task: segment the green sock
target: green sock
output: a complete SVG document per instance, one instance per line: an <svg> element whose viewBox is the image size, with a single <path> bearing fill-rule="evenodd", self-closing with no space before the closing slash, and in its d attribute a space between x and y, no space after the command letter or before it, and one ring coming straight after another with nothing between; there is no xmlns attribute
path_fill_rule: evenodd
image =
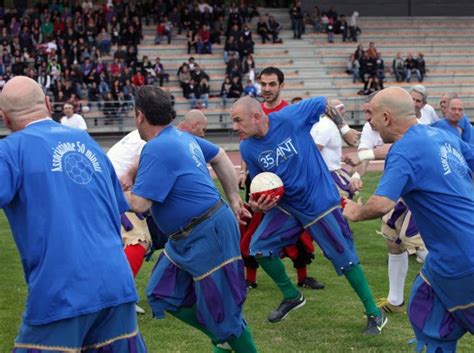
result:
<svg viewBox="0 0 474 353"><path fill-rule="evenodd" d="M245 330L243 332L239 337L230 339L227 341L236 353L257 353L257 349L254 341L249 326L246 326Z"/></svg>
<svg viewBox="0 0 474 353"><path fill-rule="evenodd" d="M198 322L196 312L196 307L195 305L191 307L181 307L176 311L166 311L170 314L184 322L189 325L199 330L205 334L210 338L212 342L217 342L216 336L215 338L212 333L206 329Z"/></svg>
<svg viewBox="0 0 474 353"><path fill-rule="evenodd" d="M282 292L285 299L293 299L298 298L299 292L296 288L292 283L287 274L284 266L280 258L276 257L265 257L257 256L256 258L258 262L263 269L270 277L276 284Z"/></svg>
<svg viewBox="0 0 474 353"><path fill-rule="evenodd" d="M344 271L344 274L347 279L352 287L355 291L361 300L364 306L367 315L371 315L378 316L380 313L380 309L376 305L374 300L366 278L361 266L359 264L351 267L348 271Z"/></svg>

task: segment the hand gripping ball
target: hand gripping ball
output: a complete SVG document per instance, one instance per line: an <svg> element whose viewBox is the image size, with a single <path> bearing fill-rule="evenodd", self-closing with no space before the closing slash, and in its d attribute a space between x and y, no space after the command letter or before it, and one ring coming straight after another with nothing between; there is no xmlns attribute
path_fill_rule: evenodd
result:
<svg viewBox="0 0 474 353"><path fill-rule="evenodd" d="M264 172L255 176L252 181L250 187L250 193L254 200L256 200L262 195L270 195L273 199L278 197L282 197L284 193L284 186L282 181L279 176L273 173L269 172Z"/></svg>

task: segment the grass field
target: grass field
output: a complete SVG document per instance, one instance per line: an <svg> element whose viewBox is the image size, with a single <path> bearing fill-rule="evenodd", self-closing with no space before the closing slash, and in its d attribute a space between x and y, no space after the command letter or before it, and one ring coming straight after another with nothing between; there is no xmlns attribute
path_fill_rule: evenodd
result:
<svg viewBox="0 0 474 353"><path fill-rule="evenodd" d="M293 313L281 323L273 324L266 321L267 314L278 305L281 299L279 292L261 270L258 276L258 289L250 291L245 307L245 316L252 328L259 352L411 352L414 348L407 343L413 336L406 315L390 316L389 322L381 336L365 338L360 333L366 323L363 308L343 277L337 277L331 265L318 250L316 260L309 268L310 275L315 275L326 284L326 289L319 291L304 290L307 300L306 306ZM0 219L0 353L6 353L10 351L21 320L26 292L21 265L8 225L2 213ZM150 353L163 352L210 352L210 345L206 337L170 316L163 320L152 319L144 297L144 288L153 263L149 262L145 264L137 279L137 285L142 299L140 304L147 309L147 315L140 316L139 323ZM364 223L352 224L359 255L374 293L376 297L386 296L388 291L387 268L387 253L385 243L376 232L379 226L378 220ZM474 336L467 335L460 341L459 352L474 353ZM410 267L407 282L406 295L408 295L410 285L420 268L414 258L410 258ZM372 192L379 177L378 173L370 173L365 180L367 191ZM289 261L285 260L290 276L295 279L296 274ZM365 200L368 194L363 193Z"/></svg>

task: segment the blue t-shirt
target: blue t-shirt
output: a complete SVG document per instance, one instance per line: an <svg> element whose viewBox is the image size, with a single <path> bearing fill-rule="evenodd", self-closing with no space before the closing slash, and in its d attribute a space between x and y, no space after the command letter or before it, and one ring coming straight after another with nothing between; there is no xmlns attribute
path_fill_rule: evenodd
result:
<svg viewBox="0 0 474 353"><path fill-rule="evenodd" d="M471 146L462 141L453 134L438 128L422 125L416 125L409 128L403 137L392 146L387 157L384 174L375 192L376 195L383 196L395 201L402 197L411 211L424 241L430 253L425 264L436 273L442 276L460 277L474 272L474 191L471 175L474 165L474 154Z"/></svg>
<svg viewBox="0 0 474 353"><path fill-rule="evenodd" d="M269 132L262 138L253 137L243 140L240 145L241 155L247 164L251 179L260 172L271 172L276 174L282 179L285 189L285 193L282 199L282 205L286 204L302 213L311 217L316 217L340 203L340 197L326 165L310 134L313 124L319 121L320 115L324 113L326 108L326 101L324 97L315 97L301 101L298 105L291 105L269 115Z"/></svg>
<svg viewBox="0 0 474 353"><path fill-rule="evenodd" d="M137 177L133 189L133 193L154 202L151 209L154 220L162 232L166 234L172 233L188 223L191 219L203 213L219 200L220 195L211 178L206 163L215 157L219 151L218 147L207 141L169 126L146 144L141 153Z"/></svg>
<svg viewBox="0 0 474 353"><path fill-rule="evenodd" d="M131 272L123 251L120 232L120 213L127 210L128 206L113 168L103 151L86 132L61 125L51 120L36 122L0 141L0 172L2 183L0 190L0 206L4 209L20 254L28 290L28 296L24 318L26 324L37 325L98 311L104 308L134 301L137 297Z"/></svg>
<svg viewBox="0 0 474 353"><path fill-rule="evenodd" d="M448 119L442 119L435 122L430 126L439 128L444 129L453 133L457 136L461 138L465 142L474 145L474 129L471 125L467 116L465 114L459 122L458 126L462 128L462 133L455 127L449 123Z"/></svg>

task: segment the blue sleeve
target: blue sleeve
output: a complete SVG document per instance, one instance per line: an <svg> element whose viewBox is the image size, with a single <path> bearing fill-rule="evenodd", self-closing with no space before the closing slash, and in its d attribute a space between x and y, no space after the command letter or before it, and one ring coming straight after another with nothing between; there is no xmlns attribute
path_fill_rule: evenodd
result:
<svg viewBox="0 0 474 353"><path fill-rule="evenodd" d="M140 157L138 172L132 192L137 195L150 200L158 202L164 202L176 181L177 177L174 168L174 163L171 158L167 158L167 153L153 153L146 144L145 147Z"/></svg>
<svg viewBox="0 0 474 353"><path fill-rule="evenodd" d="M271 114L277 115L281 118L291 120L297 125L302 127L307 125L307 128L311 128L314 124L320 120L320 116L325 113L326 109L326 97L314 97L303 100L297 104L290 105L277 112Z"/></svg>
<svg viewBox="0 0 474 353"><path fill-rule="evenodd" d="M9 204L14 197L17 192L19 188L20 180L20 175L18 167L9 156L2 151L0 151L0 177L2 181L2 185L0 189L0 208L2 208Z"/></svg>
<svg viewBox="0 0 474 353"><path fill-rule="evenodd" d="M201 149L204 156L206 162L208 162L214 158L217 155L219 151L219 147L216 145L204 139L199 137L195 137L196 140Z"/></svg>
<svg viewBox="0 0 474 353"><path fill-rule="evenodd" d="M384 173L374 193L374 195L387 197L388 198L395 202L406 193L412 189L416 179L412 164L404 157L398 153L389 154L386 160Z"/></svg>
<svg viewBox="0 0 474 353"><path fill-rule="evenodd" d="M474 173L474 145L472 144L465 143L464 141L460 141L460 143L461 151L472 173L473 171Z"/></svg>

